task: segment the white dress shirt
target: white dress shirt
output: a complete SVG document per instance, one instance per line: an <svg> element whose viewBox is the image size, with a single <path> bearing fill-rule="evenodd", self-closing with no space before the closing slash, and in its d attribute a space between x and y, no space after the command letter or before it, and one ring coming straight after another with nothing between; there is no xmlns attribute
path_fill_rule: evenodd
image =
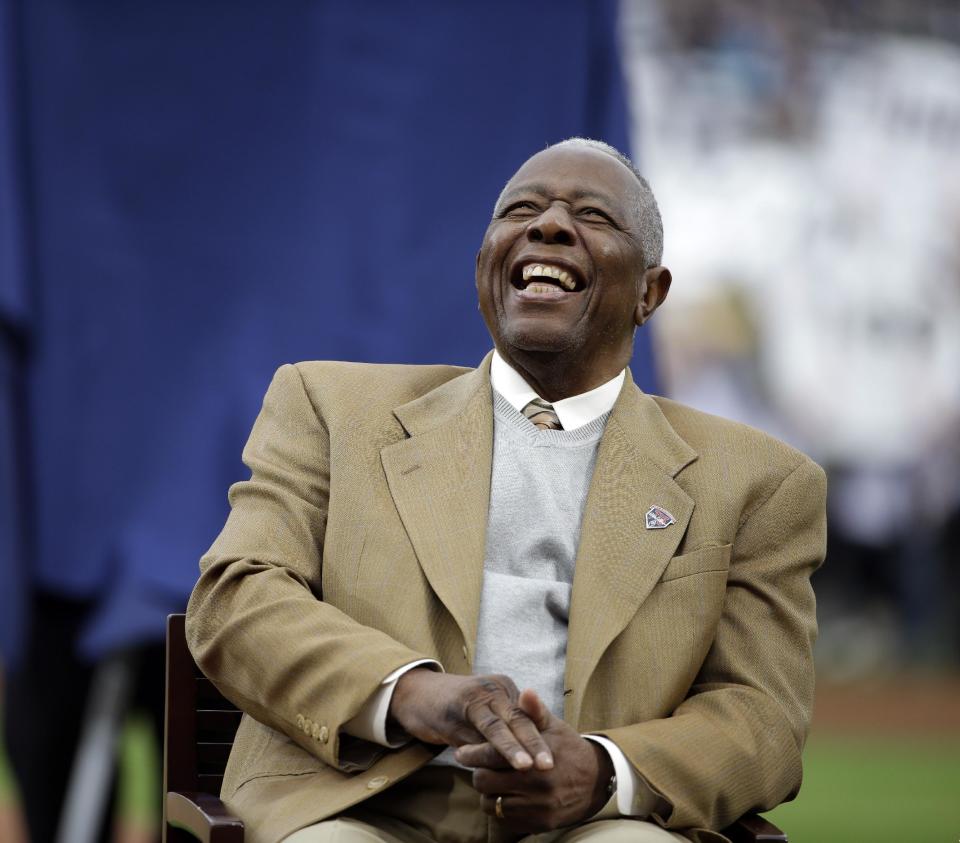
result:
<svg viewBox="0 0 960 843"><path fill-rule="evenodd" d="M616 744L603 736L583 736L602 745L610 756L616 775L616 790L608 803L593 819L605 816L649 816L658 799ZM442 671L442 666L434 660L424 659L403 666L389 674L357 715L343 726L348 734L391 748L402 746L407 740L390 740L386 727L390 703L398 680L407 670L426 665ZM611 410L619 394L625 378L625 372L621 371L618 375L595 389L554 402L552 406L564 430L573 430L591 422ZM519 411L538 395L527 383L495 350L491 362L491 386Z"/></svg>

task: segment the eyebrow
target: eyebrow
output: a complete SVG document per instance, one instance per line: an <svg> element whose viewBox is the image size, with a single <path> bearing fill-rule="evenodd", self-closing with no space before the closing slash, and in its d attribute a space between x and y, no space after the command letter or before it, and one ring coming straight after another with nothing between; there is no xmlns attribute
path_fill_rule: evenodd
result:
<svg viewBox="0 0 960 843"><path fill-rule="evenodd" d="M542 183L528 183L512 188L501 197L501 205L507 200L519 194L533 192L547 197L550 193L548 186ZM580 188L573 191L572 198L576 200L589 199L599 200L610 205L614 204L610 196L599 192L583 188Z"/></svg>

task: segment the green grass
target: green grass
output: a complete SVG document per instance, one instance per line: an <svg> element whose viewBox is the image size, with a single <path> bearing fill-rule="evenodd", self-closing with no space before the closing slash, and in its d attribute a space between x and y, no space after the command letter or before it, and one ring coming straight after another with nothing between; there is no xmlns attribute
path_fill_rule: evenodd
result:
<svg viewBox="0 0 960 843"><path fill-rule="evenodd" d="M831 735L812 738L804 754L804 784L796 801L782 805L767 815L787 833L792 843L951 843L960 840L960 735L913 737L908 736L843 738Z"/></svg>
<svg viewBox="0 0 960 843"><path fill-rule="evenodd" d="M4 754L0 751L0 805L12 800L15 794L12 776Z"/></svg>
<svg viewBox="0 0 960 843"><path fill-rule="evenodd" d="M162 777L159 738L155 733L150 721L145 715L134 712L127 720L120 742L117 804L116 808L118 817L128 823L144 829L159 828L160 822Z"/></svg>
<svg viewBox="0 0 960 843"><path fill-rule="evenodd" d="M2 707L0 707L0 805L11 802L16 796L16 789L4 746L3 733Z"/></svg>

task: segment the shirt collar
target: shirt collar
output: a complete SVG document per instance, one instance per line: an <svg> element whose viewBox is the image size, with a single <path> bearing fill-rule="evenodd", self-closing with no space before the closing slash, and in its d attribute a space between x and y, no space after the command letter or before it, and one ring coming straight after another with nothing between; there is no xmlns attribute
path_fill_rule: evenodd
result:
<svg viewBox="0 0 960 843"><path fill-rule="evenodd" d="M625 371L621 371L618 375L600 386L587 392L551 403L564 430L573 430L591 422L611 410L618 396L625 378ZM494 389L499 393L519 412L533 399L539 397L519 373L510 366L495 349L491 363L491 382Z"/></svg>

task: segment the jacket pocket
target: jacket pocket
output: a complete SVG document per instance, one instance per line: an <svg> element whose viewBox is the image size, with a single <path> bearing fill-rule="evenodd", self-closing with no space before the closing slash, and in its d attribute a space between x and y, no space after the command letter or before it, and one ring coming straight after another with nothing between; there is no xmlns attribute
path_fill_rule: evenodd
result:
<svg viewBox="0 0 960 843"><path fill-rule="evenodd" d="M665 582L697 574L717 571L724 572L728 571L732 544L728 544L703 546L693 551L672 558L664 570L660 578L660 582Z"/></svg>
<svg viewBox="0 0 960 843"><path fill-rule="evenodd" d="M286 776L315 772L327 766L320 759L305 750L284 734L245 715L233 747L227 772L233 792L250 780L267 776Z"/></svg>

